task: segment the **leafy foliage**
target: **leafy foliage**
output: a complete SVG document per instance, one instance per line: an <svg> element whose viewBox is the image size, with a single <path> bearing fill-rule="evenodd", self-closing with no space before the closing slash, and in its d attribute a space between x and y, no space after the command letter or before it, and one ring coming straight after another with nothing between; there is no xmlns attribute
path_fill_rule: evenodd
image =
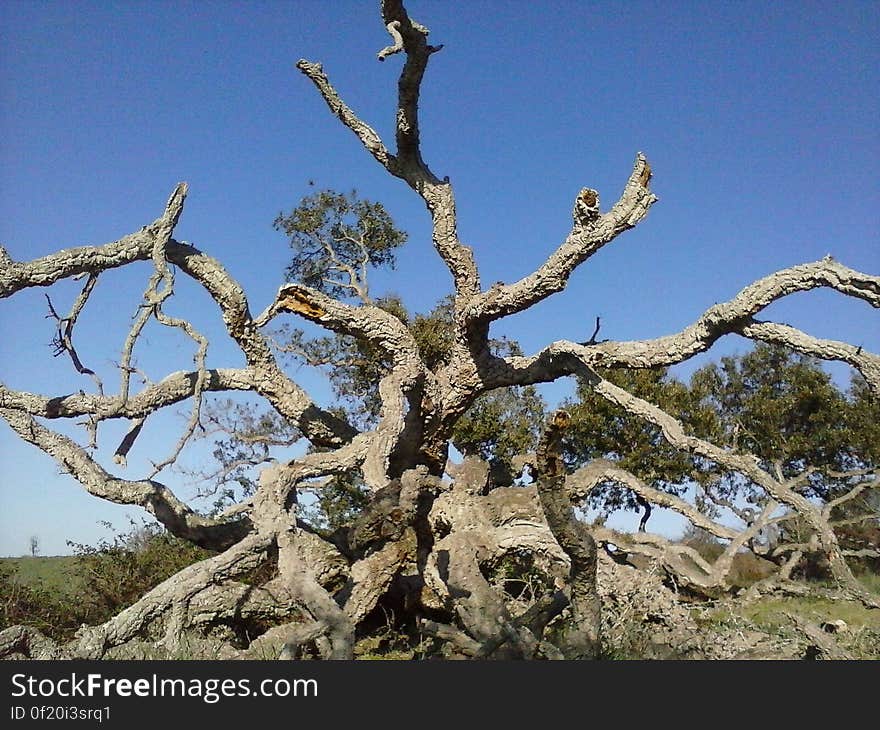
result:
<svg viewBox="0 0 880 730"><path fill-rule="evenodd" d="M73 603L69 597L62 592L48 588L41 583L31 585L22 580L13 570L0 565L0 631L11 626L27 624L54 638L69 638L80 625L78 614L73 609Z"/></svg>
<svg viewBox="0 0 880 730"><path fill-rule="evenodd" d="M359 515L369 502L369 493L358 472L349 472L334 477L313 491L314 499L309 501L303 500L304 506L301 516L314 527L329 531L348 525Z"/></svg>
<svg viewBox="0 0 880 730"><path fill-rule="evenodd" d="M287 235L294 253L286 272L288 281L296 281L324 292L332 297L345 298L355 295L366 297L366 281L368 267L394 267L396 249L406 242L407 234L396 228L390 216L381 203L358 199L356 191L345 194L326 189L306 197L288 215L278 214L273 226Z"/></svg>
<svg viewBox="0 0 880 730"><path fill-rule="evenodd" d="M687 480L699 474L698 464L687 455L668 445L658 428L628 413L581 385L574 400L567 401L564 406L572 418L564 439L565 457L569 467L575 468L598 458L612 460L654 488L680 496L687 487ZM699 405L686 385L672 378L665 368L637 370L617 369L600 371L603 377L634 395L655 404L685 422L706 424L712 418ZM639 508L639 502L631 491L613 483L605 483L597 486L592 495L592 506L606 510Z"/></svg>
<svg viewBox="0 0 880 730"><path fill-rule="evenodd" d="M147 523L140 525L132 523L130 532L115 534L112 540L104 540L95 546L70 543L76 554L74 562L67 568L77 581L76 591L67 592L56 586L47 586L41 581L29 584L14 572L0 565L0 630L18 624L27 624L56 639L69 639L82 624L101 623L141 598L143 594L183 568L208 556L208 552L170 535L155 525Z"/></svg>
<svg viewBox="0 0 880 730"><path fill-rule="evenodd" d="M132 604L157 585L187 566L210 556L209 552L169 534L154 524L146 523L139 525L132 524L129 533L115 534L112 540L103 540L96 546L72 544L78 557L78 572L85 578L78 604L77 613L85 623L95 624L105 621L122 609Z"/></svg>
<svg viewBox="0 0 880 730"><path fill-rule="evenodd" d="M801 493L827 503L850 491L866 472L877 468L880 448L880 405L860 376L855 376L848 391L841 390L817 361L783 348L760 344L747 354L726 357L695 372L688 385L671 378L664 369L603 371L602 376L639 397L656 404L682 421L692 432L723 447L755 455L763 469L782 479L802 478ZM741 474L726 472L714 464L669 448L659 430L581 387L576 398L565 404L572 418L565 442L567 462L572 469L598 457L613 460L655 488L681 495L691 484L698 483L698 507L716 515L719 505L756 503L763 493ZM834 507L831 518L843 549L861 551L880 545L880 503L876 487ZM593 506L606 510L638 508L640 501L631 491L614 483L600 484L592 494ZM810 533L796 518L780 524L773 537L776 541L808 542ZM866 570L878 566L877 559L867 555L857 560ZM815 565L809 575L821 576L824 568Z"/></svg>
<svg viewBox="0 0 880 730"><path fill-rule="evenodd" d="M855 376L847 392L841 391L816 360L781 347L759 344L748 355L727 357L694 373L690 387L701 403L715 411L712 435L716 443L755 454L763 468L782 478L807 477L799 491L806 496L826 503L850 491L861 478L858 471L876 469L880 455L880 433L877 419L880 414L880 406L860 376ZM831 520L842 549L857 551L877 547L880 534L880 508L876 488L834 508ZM736 474L721 474L714 486L723 497L750 496L753 487ZM811 534L801 520L792 518L781 524L775 540L794 543L808 542ZM825 577L828 566L820 552L807 551L797 574L814 578ZM880 565L880 561L867 557L852 561L867 569Z"/></svg>
<svg viewBox="0 0 880 730"><path fill-rule="evenodd" d="M831 470L851 470L876 464L880 442L876 441L877 427L870 419L877 414L877 405L865 388L852 388L849 397L835 386L829 374L810 358L780 347L760 344L751 352L741 357L727 357L696 372L690 381L693 394L714 412L715 423L711 434L717 442L743 452L750 452L760 459L763 468L773 473L778 469L783 478L791 478L809 467L816 470L810 481L810 495L828 500L840 485L829 475Z"/></svg>

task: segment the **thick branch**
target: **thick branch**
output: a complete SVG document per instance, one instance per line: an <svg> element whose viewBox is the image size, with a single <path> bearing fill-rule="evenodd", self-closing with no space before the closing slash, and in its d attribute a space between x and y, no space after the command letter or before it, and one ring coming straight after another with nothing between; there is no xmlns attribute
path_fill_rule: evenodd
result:
<svg viewBox="0 0 880 730"><path fill-rule="evenodd" d="M402 436L407 426L424 427L421 417L422 395L426 390L436 391L436 384L432 375L421 360L416 343L406 326L395 316L377 307L364 305L357 307L342 303L308 287L293 284L280 287L274 303L254 321L263 326L278 312L287 311L296 313L333 331L365 340L382 349L390 362L390 370L377 384L382 405L370 450L362 468L364 479L373 490L384 486L390 476L389 460L402 444Z"/></svg>
<svg viewBox="0 0 880 730"><path fill-rule="evenodd" d="M330 82L320 63L315 63L302 59L296 63L297 68L312 81L324 99L331 112L341 120L343 124L351 130L378 162L391 171L397 164L396 159L387 149L379 136L369 125L364 122L346 105Z"/></svg>
<svg viewBox="0 0 880 730"><path fill-rule="evenodd" d="M570 559L570 616L564 644L561 648L567 659L594 659L599 648L600 606L597 588L597 557L596 544L588 528L575 517L570 496L566 488L564 467L561 455L562 432L571 420L568 413L560 410L555 413L538 446L536 465L537 473L536 486L547 522L555 538Z"/></svg>
<svg viewBox="0 0 880 730"><path fill-rule="evenodd" d="M241 288L217 261L190 246L173 242L169 246L168 259L204 286L220 308L228 332L240 347L254 373L255 390L269 401L280 414L297 425L306 437L319 446L338 446L352 438L357 432L339 418L317 408L305 392L280 369L271 351L270 345L259 331L251 316L246 298Z"/></svg>
<svg viewBox="0 0 880 730"><path fill-rule="evenodd" d="M2 408L0 414L23 440L36 446L54 458L64 470L76 478L90 494L120 504L138 505L146 509L172 533L202 546L214 549L228 547L244 537L250 529L250 521L217 522L196 514L164 485L153 480L130 481L117 478L107 472L73 441L40 425L35 419L19 411Z"/></svg>
<svg viewBox="0 0 880 730"><path fill-rule="evenodd" d="M716 523L687 502L674 495L652 488L633 474L621 468L612 462L602 459L596 459L567 477L566 486L572 497L581 500L588 498L590 491L603 482L612 481L630 489L648 502L673 510L686 517L695 525L722 539L730 540L737 537L738 532L722 525Z"/></svg>
<svg viewBox="0 0 880 730"><path fill-rule="evenodd" d="M427 29L410 19L400 0L385 0L382 4L383 22L396 43L380 52L380 60L403 49L407 57L398 82L398 104L396 128L397 155L392 155L372 128L364 122L344 103L319 64L301 60L296 65L315 85L328 107L358 138L375 159L393 175L402 179L423 198L432 216L434 246L452 274L457 294L471 296L479 292L479 278L472 251L458 240L456 228L455 200L451 185L435 176L422 159L419 142L418 103L421 83L429 56L440 48L427 45Z"/></svg>
<svg viewBox="0 0 880 730"><path fill-rule="evenodd" d="M118 396L104 396L82 393L51 397L13 390L0 384L0 407L25 411L31 415L53 419L60 418L74 418L93 414L100 420L119 418L139 419L145 417L161 408L185 401L193 395L198 373L181 371L169 375L161 381L147 387L139 393L124 400ZM203 391L247 391L255 389L253 372L248 369L208 369Z"/></svg>
<svg viewBox="0 0 880 730"><path fill-rule="evenodd" d="M409 331L400 319L376 306L364 305L355 307L337 300L309 287L297 284L287 284L280 287L273 304L254 320L261 328L280 312L295 313L332 331L367 341L383 350L393 363L393 367L421 368L418 347Z"/></svg>
<svg viewBox="0 0 880 730"><path fill-rule="evenodd" d="M481 364L480 381L491 388L545 382L576 373L583 362L592 367L619 367L642 368L666 366L682 362L706 350L722 336L759 326L750 319L774 301L796 292L826 287L866 301L873 307L880 308L880 278L856 271L829 259L822 260L782 270L757 281L744 289L731 300L711 307L695 322L677 334L641 341L604 341L591 346L586 346L567 341L557 341L532 357L492 358ZM790 341L795 350L804 345L806 354L822 353L864 367L870 372L875 355L843 351L833 347L817 346L818 341L805 336L791 337ZM775 324L771 329L763 324L754 331L763 335L780 332Z"/></svg>
<svg viewBox="0 0 880 730"><path fill-rule="evenodd" d="M873 393L880 395L880 356L863 350L861 346L854 346L844 342L815 338L787 325L750 320L739 330L742 335L751 339L784 346L802 353L825 360L834 360L847 363L860 372Z"/></svg>
<svg viewBox="0 0 880 730"><path fill-rule="evenodd" d="M249 535L223 553L186 567L146 594L134 604L100 626L81 628L73 647L74 654L79 657L97 659L102 657L108 649L135 638L145 628L164 615L171 614L167 619L170 639L179 641L186 622L190 601L203 590L252 570L260 564L273 541L275 535L257 532Z"/></svg>
<svg viewBox="0 0 880 730"><path fill-rule="evenodd" d="M217 261L191 246L169 239L164 246L165 258L197 281L208 291L219 307L228 332L244 353L253 376L253 389L266 398L281 415L298 425L305 436L318 446L337 446L350 440L356 432L352 427L338 418L318 408L301 388L283 373L274 358L269 344L252 321L247 300L241 288ZM48 256L28 262L7 262L0 270L0 299L23 289L36 286L49 286L62 279L84 274L91 274L153 258L157 244L179 212L176 206L180 192L179 186L169 202L169 212L139 232L104 246L64 249Z"/></svg>
<svg viewBox="0 0 880 730"><path fill-rule="evenodd" d="M794 509L814 532L829 562L834 578L848 593L869 605L880 605L876 600L871 598L849 570L834 533L819 509L804 497L775 479L759 467L755 457L724 450L696 437L687 435L681 423L656 406L634 396L597 375L587 367L584 372L584 379L594 392L627 411L659 427L665 439L672 445L689 453L693 453L742 474L764 490L773 499Z"/></svg>

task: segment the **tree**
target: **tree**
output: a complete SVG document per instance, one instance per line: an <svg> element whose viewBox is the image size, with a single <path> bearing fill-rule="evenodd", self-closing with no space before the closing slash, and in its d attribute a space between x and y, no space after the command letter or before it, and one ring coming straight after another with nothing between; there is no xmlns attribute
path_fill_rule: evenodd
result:
<svg viewBox="0 0 880 730"><path fill-rule="evenodd" d="M320 64L302 59L297 65L333 113L388 174L403 181L424 203L431 220L432 245L452 277L453 291L442 313L419 320L390 300L372 300L363 284L367 266L388 264L404 238L379 205L327 192L318 194L277 224L291 236L295 259L273 302L255 317L240 285L210 255L173 237L188 191L178 184L158 219L127 237L102 246L64 249L41 259L17 262L2 254L0 297L82 276L86 281L69 314L58 316L57 351L68 356L79 373L93 377L74 344L74 331L103 272L145 261L153 267L141 304L122 348L119 394L84 392L49 397L2 387L0 414L19 437L46 452L95 496L147 509L172 534L212 552L210 556L180 570L109 621L83 629L61 652L94 658L134 638L147 636L174 649L188 634L242 622L261 623L267 630L250 645L281 639L285 656L352 657L354 643L388 611L453 654L468 656L594 658L601 650L601 604L597 590L598 541L607 537L575 519L572 506L599 485L614 481L638 492L645 500L679 506L696 524L729 541L731 547L702 576L681 568L695 586L717 584L725 561L755 533L754 523L741 532L719 525L678 497L650 486L615 463L598 458L567 475L561 443L571 418L563 409L552 415L533 452L514 464L531 467L532 485L506 486L511 475L495 477L481 457L503 462L534 437L527 414L521 428L500 438L484 425L502 410L514 421L532 409L521 398L481 402L489 394L574 376L597 397L646 423L652 437L699 460L742 475L767 495L762 521L782 504L797 514L828 561L842 593L874 602L854 578L826 516L786 475L767 470L761 459L690 433L675 416L613 382L612 370L668 367L704 351L726 333L786 345L799 352L848 363L863 374L873 394L880 385L880 358L857 347L812 337L791 327L754 319L770 302L822 286L880 307L880 280L827 258L776 272L750 285L676 334L644 341L555 341L530 356L492 341L489 326L538 304L565 288L574 271L605 246L643 220L654 203L649 162L639 153L618 201L603 211L596 189L583 188L574 200L571 231L541 266L519 281L483 287L473 252L458 239L454 186L429 168L420 145L419 95L429 61L442 47L428 44L428 29L411 19L400 0L383 0L382 21L393 42L377 54L383 62L401 53L394 143L390 146L344 102ZM267 402L286 442L302 436L311 448L294 459L268 457L261 436L276 429L257 414L238 414L260 446L251 454L261 467L249 493L215 516L200 515L157 478L209 417L209 394L247 392ZM188 401L192 408L177 447L143 479L122 479L101 466L92 452L50 425L60 419L85 419L94 440L101 422L121 418L131 423L114 456L122 464L155 413ZM374 397L363 409L329 411L318 406L279 363L266 327L287 317L328 331L325 351L340 389L362 377L377 386L356 393ZM236 368L207 368L208 341L189 320L165 312L179 274L190 278L211 296L246 364ZM195 367L132 391L132 350L150 322L178 330L193 341ZM364 503L333 532L308 522L299 497L345 479L364 495ZM520 560L545 578L526 610L514 612L510 594L494 578L509 560ZM0 634L0 653L40 654L47 644L30 628L13 627ZM471 458L449 464L449 446L456 441ZM337 355L356 359L334 364Z"/></svg>
<svg viewBox="0 0 880 730"><path fill-rule="evenodd" d="M796 491L820 505L848 556L866 558L877 558L876 540L860 543L859 533L880 521L874 491L880 444L876 437L877 399L871 395L863 378L855 376L847 393L841 392L815 359L778 345L759 343L752 352L740 357L724 357L719 365L710 365L697 371L691 379L691 391L713 414L715 422L703 421L714 439L728 448L750 452L758 459L762 469L788 482ZM761 490L737 475L720 472L702 481L705 502L735 509L741 516L755 514L762 505ZM814 538L809 529L805 530L794 512L767 521L775 539L767 551L780 561L785 560L787 572L795 569L802 554L809 551ZM738 510L731 503L739 500ZM855 534L846 535L855 527Z"/></svg>
<svg viewBox="0 0 880 730"><path fill-rule="evenodd" d="M611 371L605 376L628 391L677 415L689 434L705 438L733 452L751 453L764 473L770 473L819 506L850 561L877 559L875 532L880 515L876 505L877 444L875 414L877 403L863 378L855 377L848 393L841 392L816 359L782 346L758 342L748 354L728 357L695 371L688 385L673 379L665 370ZM803 558L816 551L815 536L793 509L774 515L765 489L743 472L669 448L659 429L621 408L610 405L587 388L580 387L577 400L566 404L572 418L565 451L571 466L595 469L598 462L629 473L631 482L610 480L596 485L588 495L591 505L607 510L645 508L640 528L644 530L655 499L684 514L694 505L707 517L717 518L725 511L754 532L747 542L754 551L781 564L786 577L795 569L816 572ZM681 555L681 546L653 535L647 547L631 544L629 550L655 556L665 549L673 572ZM723 536L693 525L691 531L709 540ZM680 499L689 488L697 492L692 506ZM718 582L723 585L728 577L714 570ZM702 588L718 587L710 580Z"/></svg>
<svg viewBox="0 0 880 730"><path fill-rule="evenodd" d="M34 535L29 538L29 551L32 557L36 557L39 553L40 549L39 540L39 536Z"/></svg>
<svg viewBox="0 0 880 730"><path fill-rule="evenodd" d="M566 401L565 408L573 418L565 437L565 456L570 468L578 468L598 459L611 460L621 468L631 473L652 488L680 497L687 489L689 479L700 477L696 461L666 441L660 428L597 395L581 382L574 399ZM642 369L604 369L599 372L611 382L632 394L657 405L691 424L698 416L706 419L706 413L700 413L698 401L684 384L670 377L666 368ZM639 530L644 531L651 512L651 502L619 482L609 481L597 485L590 492L590 505L605 511L644 508Z"/></svg>

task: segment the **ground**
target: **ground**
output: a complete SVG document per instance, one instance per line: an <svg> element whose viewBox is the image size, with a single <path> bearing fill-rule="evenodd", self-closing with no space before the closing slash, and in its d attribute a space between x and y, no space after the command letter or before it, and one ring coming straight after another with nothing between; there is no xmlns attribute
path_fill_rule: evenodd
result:
<svg viewBox="0 0 880 730"><path fill-rule="evenodd" d="M803 590L804 595L769 595L750 600L740 597L728 597L712 601L695 601L666 587L655 572L622 566L603 556L600 562L599 581L603 602L604 657L608 659L781 659L830 658L880 659L880 611L869 609L854 601L836 599L827 585L813 582L794 583L794 590ZM218 659L233 658L276 659L284 642L270 631L246 653L231 653L210 637L193 637L172 656L146 641L131 642L114 650L108 658L131 659ZM74 556L0 558L0 569L15 570L17 581L72 597L83 584ZM392 617L388 616L388 626L357 642L355 658L403 660L432 658L432 641L426 636L402 636L391 627ZM880 595L880 575L866 574L859 577L868 589ZM818 642L809 635L809 626L825 635Z"/></svg>

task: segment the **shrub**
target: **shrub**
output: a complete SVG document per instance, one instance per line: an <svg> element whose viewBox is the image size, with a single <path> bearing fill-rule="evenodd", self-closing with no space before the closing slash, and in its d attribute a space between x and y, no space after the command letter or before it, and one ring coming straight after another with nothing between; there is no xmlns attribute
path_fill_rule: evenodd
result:
<svg viewBox="0 0 880 730"><path fill-rule="evenodd" d="M132 523L130 532L116 534L112 540L103 540L96 546L69 543L77 555L76 569L83 579L80 614L84 623L94 624L103 622L141 598L144 594L185 567L208 557L211 553L173 536L154 524L143 523L139 525Z"/></svg>
<svg viewBox="0 0 880 730"><path fill-rule="evenodd" d="M23 582L15 571L0 566L0 630L19 624L26 624L36 628L52 638L61 639L71 637L80 624L76 603L70 600L67 596L50 593L42 584L35 586Z"/></svg>

